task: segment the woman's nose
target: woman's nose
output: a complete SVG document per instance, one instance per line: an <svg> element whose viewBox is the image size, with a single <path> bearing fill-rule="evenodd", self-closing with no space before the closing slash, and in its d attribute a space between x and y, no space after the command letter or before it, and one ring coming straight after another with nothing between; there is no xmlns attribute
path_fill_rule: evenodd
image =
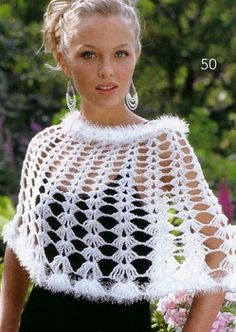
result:
<svg viewBox="0 0 236 332"><path fill-rule="evenodd" d="M105 77L109 77L113 75L113 70L112 65L109 61L105 61L103 62L99 65L98 72L99 76Z"/></svg>

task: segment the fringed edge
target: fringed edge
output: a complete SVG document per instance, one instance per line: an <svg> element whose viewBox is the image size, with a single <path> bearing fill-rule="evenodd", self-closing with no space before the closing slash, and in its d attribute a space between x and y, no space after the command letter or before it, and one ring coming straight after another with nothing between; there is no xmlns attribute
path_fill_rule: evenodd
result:
<svg viewBox="0 0 236 332"><path fill-rule="evenodd" d="M158 299L166 296L171 293L176 293L184 291L193 295L198 294L212 294L223 290L230 293L236 293L236 287L235 274L227 276L222 282L217 283L206 275L199 278L197 283L190 279L187 283L170 277L170 279L158 279L147 286L146 290L140 290L137 285L130 281L126 283L118 282L108 291L105 291L101 286L97 280L85 280L77 281L73 286L67 274L63 273L55 273L48 276L45 273L44 266L33 257L33 250L28 246L26 242L22 240L20 236L14 238L14 241L11 235L8 239L8 236L11 232L5 232L5 242L9 242L10 246L14 251L18 258L20 264L28 273L33 283L54 293L62 292L66 294L70 294L75 298L83 298L98 303L105 302L131 304L143 299L150 301L154 301Z"/></svg>
<svg viewBox="0 0 236 332"><path fill-rule="evenodd" d="M61 121L61 125L66 129L68 130L72 129L75 123L75 121L78 121L80 117L80 115L79 111L75 111L71 112L67 112L63 117Z"/></svg>
<svg viewBox="0 0 236 332"><path fill-rule="evenodd" d="M178 117L180 116L168 114L170 115L162 115L157 117L156 120L159 121L161 127L164 128L168 129L172 129L182 132L180 133L188 134L190 131L189 127L189 123L183 118Z"/></svg>
<svg viewBox="0 0 236 332"><path fill-rule="evenodd" d="M4 244L8 244L8 245L12 250L14 246L14 244L18 234L17 231L16 223L17 215L15 215L15 217L3 226L2 231L0 236Z"/></svg>
<svg viewBox="0 0 236 332"><path fill-rule="evenodd" d="M73 112L66 113L61 122L61 125L64 131L76 139L82 136L92 140L97 140L107 142L107 141L122 142L130 141L133 139L137 139L137 137L144 138L148 137L157 131L165 129L177 130L185 134L189 133L189 125L185 119L181 119L176 115L162 115L156 118L145 123L125 125L109 126L104 126L89 122L85 117L81 115L79 111L73 111Z"/></svg>

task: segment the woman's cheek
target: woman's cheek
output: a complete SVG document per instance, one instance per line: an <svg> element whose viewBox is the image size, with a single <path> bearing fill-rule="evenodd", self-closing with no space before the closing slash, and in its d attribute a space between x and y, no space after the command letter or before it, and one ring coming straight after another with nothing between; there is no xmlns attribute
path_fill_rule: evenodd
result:
<svg viewBox="0 0 236 332"><path fill-rule="evenodd" d="M74 67L73 74L73 78L74 82L76 82L77 87L82 87L86 85L86 81L89 80L89 74L85 69L85 68L81 66L76 66L78 67Z"/></svg>
<svg viewBox="0 0 236 332"><path fill-rule="evenodd" d="M133 63L131 63L129 62L119 67L119 72L122 77L126 78L133 74L135 67Z"/></svg>

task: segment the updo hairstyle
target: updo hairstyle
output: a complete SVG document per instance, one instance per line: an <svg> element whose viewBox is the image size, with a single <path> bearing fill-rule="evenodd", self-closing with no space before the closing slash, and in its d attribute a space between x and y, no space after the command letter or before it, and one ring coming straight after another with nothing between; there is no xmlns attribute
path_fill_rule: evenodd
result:
<svg viewBox="0 0 236 332"><path fill-rule="evenodd" d="M94 14L99 14L104 16L113 15L117 15L127 19L131 28L135 32L136 42L135 48L137 53L141 52L141 19L139 11L136 5L138 1L132 0L67 0L69 1L52 0L49 4L44 15L44 19L42 31L43 35L43 45L45 53L51 53L55 58L55 53L58 51L66 56L70 39L75 29L83 19L85 19ZM59 62L57 67L47 66L57 71L62 71Z"/></svg>

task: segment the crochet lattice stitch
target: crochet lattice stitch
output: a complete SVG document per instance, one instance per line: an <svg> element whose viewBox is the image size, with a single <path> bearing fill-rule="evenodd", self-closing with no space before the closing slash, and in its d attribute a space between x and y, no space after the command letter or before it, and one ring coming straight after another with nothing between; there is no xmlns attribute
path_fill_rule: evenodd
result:
<svg viewBox="0 0 236 332"><path fill-rule="evenodd" d="M186 137L189 131L187 122L175 116L162 116L145 124L124 126L106 127L91 124L77 112L67 114L60 124L46 128L35 136L29 144L23 165L16 214L11 222L4 227L3 234L4 241L15 251L21 263L29 273L32 280L37 284L53 291L61 291L93 300L130 303L142 299L156 299L169 293L184 290L191 292L215 292L221 287L229 291L236 291L236 246L234 226L227 225L227 220L217 199L207 184L196 156Z"/></svg>

